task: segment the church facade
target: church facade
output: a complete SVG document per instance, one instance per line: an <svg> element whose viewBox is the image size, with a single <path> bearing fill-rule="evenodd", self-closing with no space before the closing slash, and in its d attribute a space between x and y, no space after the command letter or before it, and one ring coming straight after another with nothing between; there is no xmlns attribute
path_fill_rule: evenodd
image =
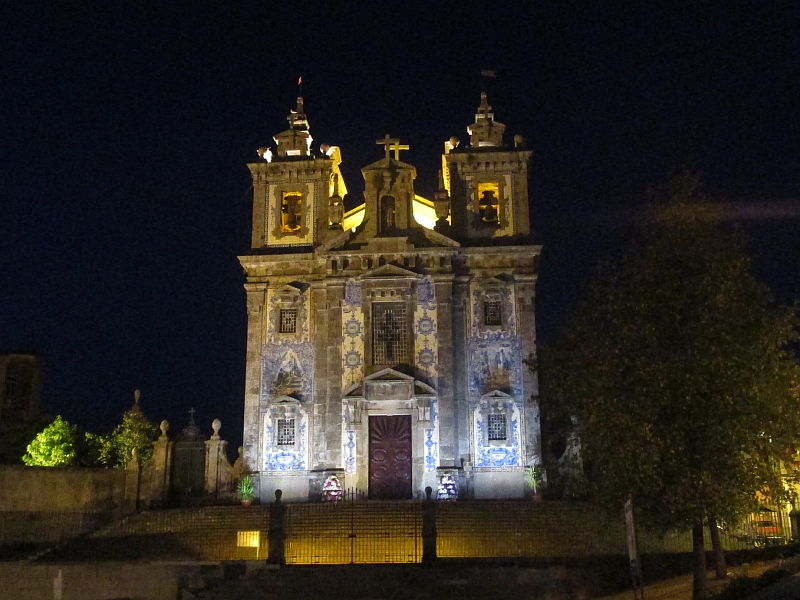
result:
<svg viewBox="0 0 800 600"><path fill-rule="evenodd" d="M253 179L252 252L239 258L246 275L248 324L243 457L257 478L262 502L269 502L278 488L289 501L314 500L336 484L375 499L422 498L426 487L463 498L514 498L525 494L525 466L539 463L540 445L537 380L523 360L535 354L535 287L540 246L531 245L528 194L528 171L531 154L517 135L510 146L504 143L504 125L496 121L484 93L473 124L468 126L469 142L462 145L456 137L445 142L438 190L431 201L414 193L415 167L399 159L404 146L388 136L377 141L379 160L363 168L364 203L346 212L342 199L348 191L340 170L341 150L333 145L314 151L302 97L288 116L289 129L274 136L277 148L259 148L260 161L248 165Z"/></svg>

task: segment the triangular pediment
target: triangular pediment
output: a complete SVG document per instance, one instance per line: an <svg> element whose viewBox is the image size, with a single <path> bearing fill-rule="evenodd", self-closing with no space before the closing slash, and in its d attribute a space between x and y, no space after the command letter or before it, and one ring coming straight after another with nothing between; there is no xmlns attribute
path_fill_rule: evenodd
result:
<svg viewBox="0 0 800 600"><path fill-rule="evenodd" d="M346 388L343 393L343 397L347 398L348 397L356 398L363 397L363 382L358 382Z"/></svg>
<svg viewBox="0 0 800 600"><path fill-rule="evenodd" d="M414 391L416 396L436 396L436 392L434 388L428 385L421 381L417 380L415 382L415 387Z"/></svg>
<svg viewBox="0 0 800 600"><path fill-rule="evenodd" d="M364 377L362 381L369 381L380 380L384 381L409 380L413 381L413 377L402 373L391 368L386 368Z"/></svg>
<svg viewBox="0 0 800 600"><path fill-rule="evenodd" d="M485 289L490 288L496 288L505 287L506 283L502 280L496 277L489 277L484 279L480 282L480 286Z"/></svg>
<svg viewBox="0 0 800 600"><path fill-rule="evenodd" d="M375 396L375 390L392 390L393 394L398 394L406 398L415 397L436 397L436 390L429 385L410 376L390 368L386 368L367 376L343 390L343 398L363 398L367 396Z"/></svg>
<svg viewBox="0 0 800 600"><path fill-rule="evenodd" d="M488 393L481 396L481 400L501 400L512 399L512 396L504 392L497 390L493 390Z"/></svg>
<svg viewBox="0 0 800 600"><path fill-rule="evenodd" d="M288 295L301 294L303 290L299 287L291 284L284 284L274 290L274 294L279 295Z"/></svg>
<svg viewBox="0 0 800 600"><path fill-rule="evenodd" d="M363 274L362 278L366 279L375 278L375 279L384 278L411 277L415 278L419 276L412 271L399 267L393 264L387 264L376 268Z"/></svg>

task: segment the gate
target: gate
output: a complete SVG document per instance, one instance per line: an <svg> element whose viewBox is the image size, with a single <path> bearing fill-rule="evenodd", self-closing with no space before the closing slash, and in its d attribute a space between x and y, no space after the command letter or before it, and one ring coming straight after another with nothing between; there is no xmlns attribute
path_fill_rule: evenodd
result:
<svg viewBox="0 0 800 600"><path fill-rule="evenodd" d="M286 506L286 528L285 559L287 564L365 564L388 563L416 563L421 561L422 551L422 540L421 536L422 518L421 505L416 502L394 501L368 501L353 491L348 491L338 503L292 504Z"/></svg>

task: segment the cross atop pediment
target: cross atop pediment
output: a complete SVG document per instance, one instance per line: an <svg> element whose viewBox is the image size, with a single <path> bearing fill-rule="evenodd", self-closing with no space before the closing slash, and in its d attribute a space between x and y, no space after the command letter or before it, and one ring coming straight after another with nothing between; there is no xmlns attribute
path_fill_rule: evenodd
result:
<svg viewBox="0 0 800 600"><path fill-rule="evenodd" d="M383 139L376 140L376 144L380 145L384 145L385 151L385 158L388 160L390 156L390 150L394 152L394 159L399 161L400 157L400 151L410 149L409 145L401 145L399 139L393 138L387 133Z"/></svg>

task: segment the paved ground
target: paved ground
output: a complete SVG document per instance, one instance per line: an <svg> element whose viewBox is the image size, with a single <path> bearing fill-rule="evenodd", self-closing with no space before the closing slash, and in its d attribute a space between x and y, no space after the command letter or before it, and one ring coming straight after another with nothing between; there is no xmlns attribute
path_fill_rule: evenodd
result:
<svg viewBox="0 0 800 600"><path fill-rule="evenodd" d="M692 574L679 577L645 586L644 593L645 600L692 600ZM795 576L787 580L782 581L752 596L752 600L800 600L800 577ZM742 576L757 577L770 568L783 566L786 561L777 560L768 562L739 566L730 569L731 577ZM716 593L721 591L729 582L716 580L713 571L708 572L708 585L711 592ZM626 592L607 597L601 600L633 600L633 591Z"/></svg>

